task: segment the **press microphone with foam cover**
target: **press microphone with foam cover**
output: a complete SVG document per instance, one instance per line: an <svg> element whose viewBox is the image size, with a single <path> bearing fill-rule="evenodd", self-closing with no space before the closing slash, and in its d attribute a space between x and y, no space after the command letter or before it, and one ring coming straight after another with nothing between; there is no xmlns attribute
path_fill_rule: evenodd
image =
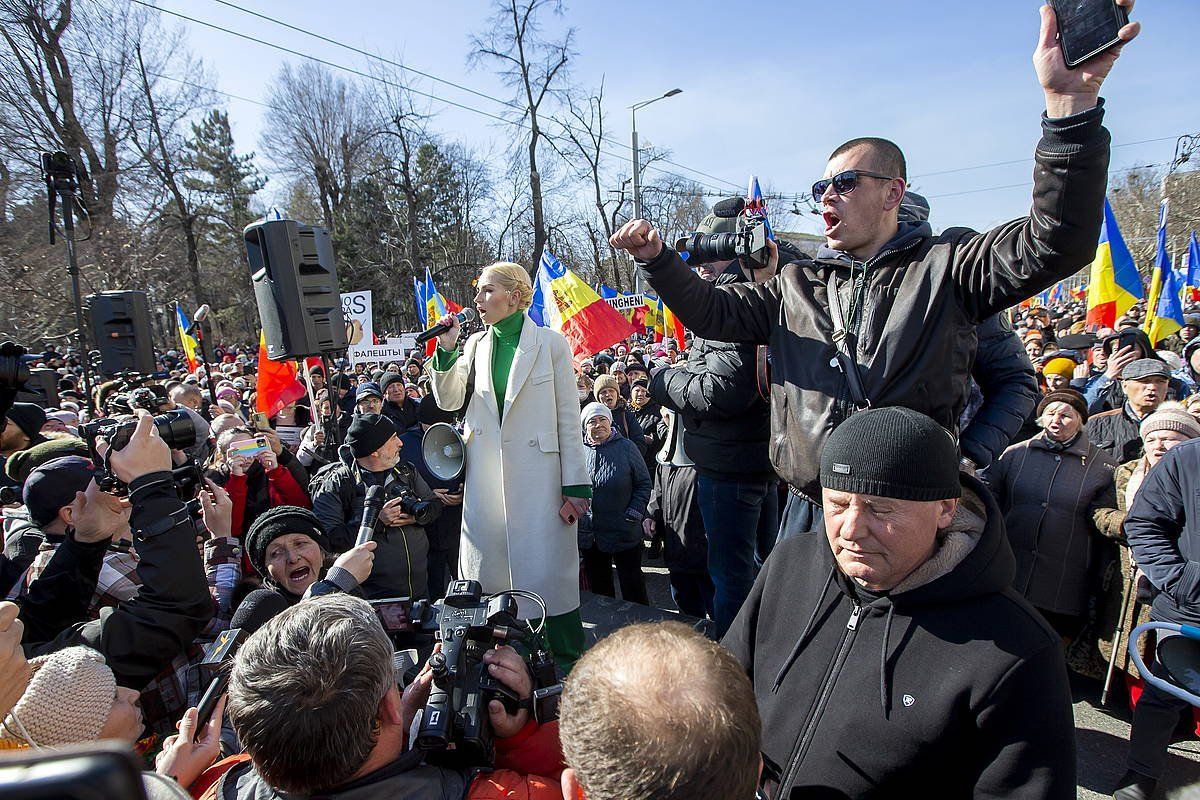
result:
<svg viewBox="0 0 1200 800"><path fill-rule="evenodd" d="M719 201L713 205L712 210L713 215L720 218L735 218L745 209L745 199L741 197L731 197Z"/></svg>
<svg viewBox="0 0 1200 800"><path fill-rule="evenodd" d="M355 543L356 547L373 540L381 509L384 503L385 489L383 485L377 484L368 488L365 498L363 515Z"/></svg>
<svg viewBox="0 0 1200 800"><path fill-rule="evenodd" d="M245 640L275 616L288 608L288 604L281 594L269 589L258 589L246 595L233 614L229 629L222 632L208 649L202 664L216 667L220 671L210 682L198 705L196 736L200 736L200 731L209 720L221 696L225 693L229 678L229 668L233 657Z"/></svg>
<svg viewBox="0 0 1200 800"><path fill-rule="evenodd" d="M420 333L416 338L416 344L422 344L442 334L451 329L451 326L447 324L437 324L432 327ZM477 315L473 308L464 308L453 316L462 324L472 322L476 319Z"/></svg>

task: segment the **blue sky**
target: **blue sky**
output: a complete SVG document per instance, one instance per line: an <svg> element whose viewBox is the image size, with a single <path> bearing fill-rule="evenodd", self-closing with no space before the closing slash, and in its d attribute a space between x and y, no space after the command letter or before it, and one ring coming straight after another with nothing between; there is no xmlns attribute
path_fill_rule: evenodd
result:
<svg viewBox="0 0 1200 800"><path fill-rule="evenodd" d="M577 33L571 80L587 88L605 81L609 134L628 142L630 104L679 86L684 93L638 112L642 141L671 149L673 161L724 179L691 176L715 188L739 188L753 172L767 189L791 194L812 184L833 147L857 135L881 135L895 140L906 152L913 187L931 197L934 227L961 225L983 228L1028 212L1033 150L1043 101L1030 60L1039 27L1037 0L942 0L913 4L884 0L758 3L567 1L563 17L547 19L548 36L570 24ZM1178 135L1200 131L1197 87L1200 83L1200 3L1195 0L1141 0L1133 15L1144 23L1143 34L1125 52L1106 85L1107 123L1114 140L1112 169L1168 162ZM231 0L237 4L495 96L510 96L490 69L468 67L469 35L484 29L491 5L483 0L442 0L437 3L369 0ZM184 25L192 51L204 59L215 85L223 91L262 101L281 64L292 56L164 15L165 22ZM159 6L359 69L366 69L367 58L248 16L211 0L159 0ZM482 148L501 149L512 130L476 114L431 103L434 129ZM256 150L265 107L227 98L239 148ZM420 89L495 113L499 105L444 86L418 81ZM782 215L776 227L817 233L818 218Z"/></svg>

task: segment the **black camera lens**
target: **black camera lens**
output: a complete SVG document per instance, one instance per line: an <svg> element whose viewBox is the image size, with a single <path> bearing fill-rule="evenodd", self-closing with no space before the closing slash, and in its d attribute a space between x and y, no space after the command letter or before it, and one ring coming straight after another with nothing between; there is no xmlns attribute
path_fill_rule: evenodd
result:
<svg viewBox="0 0 1200 800"><path fill-rule="evenodd" d="M695 233L690 236L681 238L676 242L675 250L688 253L687 262L691 265L728 261L732 260L737 257L737 245L738 237L736 233L703 234Z"/></svg>
<svg viewBox="0 0 1200 800"><path fill-rule="evenodd" d="M177 409L152 417L155 427L160 437L172 450L183 450L196 445L196 428L187 410ZM120 423L110 434L105 430L100 430L113 450L121 450L128 444L137 426L137 419Z"/></svg>

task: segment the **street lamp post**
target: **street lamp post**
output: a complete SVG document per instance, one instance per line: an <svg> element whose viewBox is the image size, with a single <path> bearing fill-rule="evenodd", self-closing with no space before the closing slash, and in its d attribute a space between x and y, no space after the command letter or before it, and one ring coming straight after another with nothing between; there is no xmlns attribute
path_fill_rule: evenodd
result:
<svg viewBox="0 0 1200 800"><path fill-rule="evenodd" d="M674 88L655 98L636 103L629 107L631 111L632 129L631 140L632 158L632 186L634 213L632 218L637 219L642 218L642 214L639 141L636 126L636 111L659 100L675 96L683 91L679 88ZM641 292L641 279L639 274L635 273L635 291Z"/></svg>

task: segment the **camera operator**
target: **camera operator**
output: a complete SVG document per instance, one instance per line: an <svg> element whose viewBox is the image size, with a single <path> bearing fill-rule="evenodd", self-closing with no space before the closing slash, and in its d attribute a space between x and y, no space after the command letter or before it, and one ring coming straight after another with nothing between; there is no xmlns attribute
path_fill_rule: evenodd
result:
<svg viewBox="0 0 1200 800"><path fill-rule="evenodd" d="M42 539L37 554L8 595L9 600L19 600L25 597L33 584L43 578L58 550L69 538L76 543L104 543L103 562L93 580L94 590L87 598L82 618L96 618L101 608L115 606L136 596L138 589L137 556L133 553L129 501L101 491L94 478L95 468L90 460L79 456L66 456L49 461L31 472L25 483L23 497L32 524ZM58 580L66 580L75 585L83 576L62 572L60 563ZM50 588L43 583L43 592Z"/></svg>
<svg viewBox="0 0 1200 800"><path fill-rule="evenodd" d="M1077 69L1067 69L1058 40L1053 10L1043 5L1040 35L1033 61L1046 98L1042 138L1036 149L1032 214L983 233L955 227L935 236L928 224L898 223L908 169L898 146L880 138L856 138L835 149L813 191L823 211L826 243L814 258L788 264L767 283L715 287L695 276L645 219L628 222L612 237L611 245L634 255L661 299L698 335L723 340L772 345L772 461L778 473L814 507L819 499L819 457L826 438L854 412L868 407L905 406L929 415L948 430L955 431L967 394L967 376L976 351L976 326L986 318L1075 273L1092 260L1099 235L1110 150L1099 90L1121 51L1120 44L1092 58ZM1137 22L1120 30L1125 44L1138 34Z"/></svg>
<svg viewBox="0 0 1200 800"><path fill-rule="evenodd" d="M714 616L717 637L725 632L751 588L757 569L769 555L779 530L777 478L768 453L770 434L769 407L757 390L756 345L696 337L684 367L656 370L651 380L651 397L664 407L679 413L684 425L683 444L697 471L696 491L708 541L708 569L715 587ZM774 276L774 268L750 269L738 259L722 262L693 264L691 257L688 262L706 282L719 286L762 283ZM733 232L737 220L711 214L699 225L697 233L708 235Z"/></svg>
<svg viewBox="0 0 1200 800"><path fill-rule="evenodd" d="M109 467L117 479L129 487L130 520L139 556L138 573L142 583L137 598L102 610L98 620L74 623L48 641L30 634L57 628L63 610L54 610L54 597L43 598L39 581L32 583L20 615L26 626L24 646L28 655L42 655L74 645L85 645L100 652L121 686L140 689L177 656L183 654L213 616L214 606L195 540L195 528L183 501L178 497L171 471L171 451L156 431L151 415L140 410L136 428L126 446L108 455ZM109 543L80 541L69 531L42 579L46 580L60 559L77 556L95 575ZM92 589L82 582L80 595L91 596Z"/></svg>
<svg viewBox="0 0 1200 800"><path fill-rule="evenodd" d="M441 512L442 502L410 463L401 460L402 445L392 421L376 413L357 415L350 426L344 446L339 451L339 460L319 476L313 498L313 510L324 528L333 552L342 553L353 547L363 514L367 489L374 485L386 486L389 498L381 508L375 540L378 544L373 570L361 588L370 599L394 597L424 598L428 596L427 562L429 545L424 526L434 521ZM421 507L417 514L404 512L403 506L413 501Z"/></svg>
<svg viewBox="0 0 1200 800"><path fill-rule="evenodd" d="M557 778L561 763L556 724L536 725L525 708L510 716L498 700L487 709L496 735L497 769L486 773L425 765L423 751L406 747L415 713L424 706L433 678L428 666L402 694L396 683L391 644L369 604L346 594L333 594L305 601L277 615L246 642L236 655L229 685L228 717L246 753L216 764L201 780L212 783L203 798L293 795L335 798L408 797L480 798L521 796L536 800L560 797ZM498 647L484 655L490 674L526 700L534 685L525 664L511 647ZM176 773L181 785L191 784L195 771Z"/></svg>

